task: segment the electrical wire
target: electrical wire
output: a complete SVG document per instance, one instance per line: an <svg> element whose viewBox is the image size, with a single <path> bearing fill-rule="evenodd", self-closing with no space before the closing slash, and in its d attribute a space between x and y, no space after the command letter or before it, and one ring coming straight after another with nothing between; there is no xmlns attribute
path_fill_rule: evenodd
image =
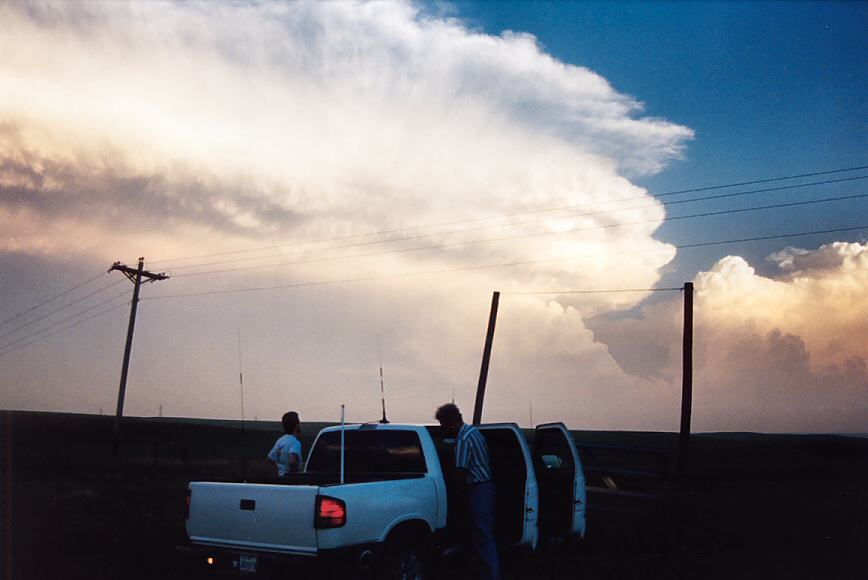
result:
<svg viewBox="0 0 868 580"><path fill-rule="evenodd" d="M768 205L748 208L742 208L678 216L669 216L662 218L614 224L604 224L573 228L561 231L546 231L465 241L427 245L340 256L334 256L268 264L263 264L197 272L174 274L175 278L191 277L288 266L388 255L497 242L546 236L552 236L611 228L680 220L733 214L772 209L809 205L826 202L856 199L868 197L867 193L853 195Z"/></svg>
<svg viewBox="0 0 868 580"><path fill-rule="evenodd" d="M405 272L387 275L375 275L362 277L256 287L241 288L146 297L141 300L157 300L232 294L239 293L333 285L399 278L413 276L452 273L466 271L512 267L545 263L643 253L669 251L665 249L631 250L601 254L584 255L473 266L414 272ZM757 241L803 237L813 235L848 232L868 229L868 224L858 226L763 236L679 245L673 245L677 249L685 249Z"/></svg>
<svg viewBox="0 0 868 580"><path fill-rule="evenodd" d="M56 330L46 335L40 337L18 346L9 350L0 351L0 358L22 349L30 345L60 333L78 326L84 323L112 312L126 305L126 302L117 305L107 310L95 314L65 327Z"/></svg>
<svg viewBox="0 0 868 580"><path fill-rule="evenodd" d="M529 220L504 224L488 225L430 234L421 234L386 240L375 240L316 249L298 250L290 252L281 252L263 256L239 258L179 266L174 269L179 270L266 259L352 248L381 244L387 244L448 235L461 234L482 230L507 228L546 221L554 221L602 215L618 212L675 205L718 199L728 198L773 191L848 181L868 179L868 175L837 180L785 186L750 191L722 194L700 198L639 205L622 208L616 208L548 218ZM186 274L173 274L174 277L207 274L211 271ZM271 266L263 265L248 267L252 269ZM435 246L424 246L424 248L447 247L439 245ZM494 241L514 238L493 238ZM218 270L217 272L236 271L234 270ZM457 244L472 243L480 243L471 241Z"/></svg>
<svg viewBox="0 0 868 580"><path fill-rule="evenodd" d="M662 250L629 250L604 254L586 255L476 266L470 266L447 269L343 279L236 289L147 297L139 298L143 301L231 294L282 289L288 289L341 284L415 276L528 265L551 262L593 258L640 253L657 252ZM107 314L129 303L126 301L67 326L42 335L47 330L110 302L127 293L124 292L66 318L25 337L0 346L0 358L33 344ZM868 229L866 225L791 233L676 245L676 249L687 249L737 243L801 237L824 234L854 231ZM650 288L644 289L561 290L552 291L504 292L511 295L532 294L583 294L678 291L682 288ZM10 346L33 337L33 339L10 349Z"/></svg>
<svg viewBox="0 0 868 580"><path fill-rule="evenodd" d="M831 170L772 178L721 185L695 188L669 192L663 194L659 194L657 197L686 193L699 192L724 188L758 184L793 179L811 177L862 170L868 168L868 166L859 166L857 167L847 168Z"/></svg>
<svg viewBox="0 0 868 580"><path fill-rule="evenodd" d="M608 224L586 228L576 228L560 232L547 232L401 249L369 254L363 254L206 272L197 272L179 276L201 275L294 264L353 258L507 240L604 228L738 213L866 197L866 194L839 197L703 213L619 224ZM347 279L173 295L146 297L141 300L188 297L348 283L391 278L525 265L548 262L587 258L592 256L575 256L567 258L559 258L456 268ZM449 235L485 229L512 227L547 220L560 220L657 206L657 203L625 208L616 208L595 212L484 226L383 240L376 240L348 245L293 252L287 255L349 248ZM549 213L592 206L596 204L584 204L541 209L532 211L431 224L309 241L299 244L312 244L386 235L432 228ZM123 296L124 292L25 336L0 346L2 356L113 311L127 303L123 303L47 334L42 334L50 329L82 315ZM868 166L853 167L667 192L650 196L656 199L676 195L863 170ZM868 175L791 185L659 203L664 206L726 198L774 191L866 179ZM860 230L867 226L854 227L678 245L676 249L684 249ZM1 326L13 321L80 288L105 274L100 273L29 308L0 322ZM120 280L101 288L27 323L16 327L0 336L4 338L118 284ZM205 258L255 252L288 247L284 244L273 246L209 254L151 262L161 264ZM516 294L595 293L681 290L665 288L660 289L580 290L571 291L511 293ZM176 267L179 269L277 257L288 254L269 255L202 264L192 264ZM603 202L596 205L647 199L647 195ZM603 256L659 250L636 250L603 254ZM35 338L10 350L2 350L31 338Z"/></svg>
<svg viewBox="0 0 868 580"><path fill-rule="evenodd" d="M79 316L111 302L122 296L126 296L128 292L123 292L78 312L59 321L55 322L32 333L23 337L18 338L4 344L0 345L0 350L7 348L12 345L38 335L56 326L73 319Z"/></svg>
<svg viewBox="0 0 868 580"><path fill-rule="evenodd" d="M52 315L60 312L88 298L119 284L123 280L117 280L99 289L98 289L63 306L28 322L24 324L20 325L5 333L0 335L0 339L4 338L20 330L38 322Z"/></svg>
<svg viewBox="0 0 868 580"><path fill-rule="evenodd" d="M515 291L501 292L502 295L533 295L588 294L628 293L639 292L657 292L680 291L684 289L680 287L675 287L671 288L656 288L634 289L613 289L591 290L568 290L546 291Z"/></svg>
<svg viewBox="0 0 868 580"><path fill-rule="evenodd" d="M0 326L17 319L26 314L65 295L107 274L105 272L101 272L101 273L78 284L27 309L15 315L0 322Z"/></svg>
<svg viewBox="0 0 868 580"><path fill-rule="evenodd" d="M316 239L299 242L293 245L335 242L351 239L413 231L423 229L472 223L497 219L504 219L594 206L600 204L583 204L548 208L524 212L430 224L387 230L322 239ZM652 195L656 199L669 196L749 185L848 172L868 169L868 165L862 166L816 172L751 181L673 191ZM168 259L150 262L154 265L206 258L270 250L280 248L287 248L286 244L270 246ZM838 182L838 180L829 180L810 184L797 184L775 188L760 190L761 192ZM603 203L614 203L647 199L646 195L642 196L612 200ZM190 265L182 267L192 267L197 265Z"/></svg>

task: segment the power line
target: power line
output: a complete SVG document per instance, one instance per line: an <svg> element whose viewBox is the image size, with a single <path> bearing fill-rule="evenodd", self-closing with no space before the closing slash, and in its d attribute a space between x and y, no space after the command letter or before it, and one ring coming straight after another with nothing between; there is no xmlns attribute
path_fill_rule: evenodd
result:
<svg viewBox="0 0 868 580"><path fill-rule="evenodd" d="M56 330L48 334L35 339L11 349L0 352L0 357L2 357L17 351L37 342L44 340L59 333L69 330L91 320L105 315L113 311L126 305L126 302L114 306L102 312L100 312L65 327Z"/></svg>
<svg viewBox="0 0 868 580"><path fill-rule="evenodd" d="M15 315L0 322L0 326L12 321L34 310L59 298L101 277L106 274L102 271L101 273L53 296Z"/></svg>
<svg viewBox="0 0 868 580"><path fill-rule="evenodd" d="M711 242L678 245L676 249L688 249L700 247L707 247L719 245L724 245L730 243L737 243L774 240L795 237L801 237L809 235L815 235L844 232L849 231L854 231L868 228L868 224L861 226L814 231L796 234L772 235L738 239L734 240L726 240Z"/></svg>
<svg viewBox="0 0 868 580"><path fill-rule="evenodd" d="M5 333L0 335L0 339L4 338L20 330L38 322L52 315L62 311L86 299L110 288L120 283L120 281L116 281L101 288L94 291L67 304L44 315L24 324L20 325Z"/></svg>
<svg viewBox="0 0 868 580"><path fill-rule="evenodd" d="M61 320L53 323L26 336L15 339L0 346L0 349L5 349L12 345L38 335L58 325L73 319L81 315L113 301L120 297L125 296L127 292L124 292L107 299Z"/></svg>
<svg viewBox="0 0 868 580"><path fill-rule="evenodd" d="M645 220L615 224L605 224L574 228L562 231L547 231L472 240L419 246L340 256L334 256L268 264L255 265L173 275L177 278L190 277L287 266L379 256L464 246L546 236L552 236L611 228L696 218L716 216L754 211L815 204L819 203L863 198L868 197L867 193L853 195L768 205L764 206L715 211L682 216L671 216L657 219ZM624 208L627 210L636 208Z"/></svg>
<svg viewBox="0 0 868 580"><path fill-rule="evenodd" d="M317 249L299 250L254 257L248 257L179 266L177 270L281 257L382 244L472 232L481 230L506 228L540 222L542 220L535 219L507 224L488 225L430 234L421 234L386 240L376 240ZM659 205L666 206L743 196L752 194L849 181L868 179L868 175L837 180L831 180L741 192L714 195L700 198L663 202ZM658 203L654 203L554 217L544 219L561 220L602 215L618 212L658 207ZM242 270L275 267L266 263L265 265L181 274L174 274L175 277L193 276L214 273L223 273ZM516 237L507 237L439 245L425 246L420 247L425 249L512 239ZM307 263L311 261L342 259L342 257L333 257L297 262L290 262L284 264ZM524 234L517 237L554 234L567 232L545 232L540 234ZM390 250L382 253L399 253L407 250ZM361 256L380 255L381 254L361 254ZM572 229L566 231L584 231ZM612 224L616 226L625 224Z"/></svg>
<svg viewBox="0 0 868 580"><path fill-rule="evenodd" d="M544 291L502 292L502 294L509 295L532 295L577 294L597 294L620 293L647 292L658 292L679 291L683 290L683 287L676 287L674 288L656 288L634 289L613 289L591 290L568 290Z"/></svg>
<svg viewBox="0 0 868 580"><path fill-rule="evenodd" d="M868 197L868 194L855 194L851 195L841 196L836 197L768 205L707 212L677 216L668 216L662 219L663 222L702 217L707 217L740 213L772 209L803 206L827 202L857 199ZM608 224L600 227L615 227L627 225L634 225L654 223L650 220L635 222L630 222L622 224Z"/></svg>
<svg viewBox="0 0 868 580"><path fill-rule="evenodd" d="M476 266L336 280L151 297L142 299L147 300L201 296L349 283L411 276L528 265L539 263L660 250L632 250L592 256L579 256ZM300 244L322 243L414 231L424 229L556 212L595 205L585 204L542 209L524 212L430 224L302 242ZM13 349L0 352L1 357L125 306L125 302L47 334L42 334L47 330L106 304L124 294L119 294L33 333L0 346L3 349L32 337L38 337ZM868 169L868 165L853 167L666 192L650 196L656 199L668 196L795 179L842 173ZM734 243L771 240L861 230L868 226L853 227L677 245L675 249L687 249ZM726 198L766 192L866 179L868 175L848 178L792 185L668 202L662 202L664 206ZM534 222L525 221L468 228L452 231L373 241L350 245L294 252L301 253L339 249L459 233L486 229L516 226ZM660 221L665 221L795 206L865 197L864 194L825 199L668 217ZM0 322L0 327L80 288L102 276L100 273L29 308ZM674 291L682 288L661 288L655 289L578 290L527 292L511 292L510 294L576 294L661 291ZM158 264L254 252L288 247L284 244L272 246L171 259L154 262ZM101 288L0 336L5 337L72 306L119 283L118 281ZM481 243L528 237L524 235L396 250L397 252L414 251L472 243ZM589 215L646 208L654 205L617 208L592 213L553 217L548 219L567 219ZM264 265L257 267L277 267L283 265L396 253L392 251L376 254L366 254L278 264ZM657 220L621 224L610 224L588 228L575 228L567 232L649 223ZM208 264L191 264L177 268L200 267L250 259L263 259L279 255L248 258ZM645 199L647 195L602 202L598 205ZM248 268L186 274L195 275L236 271ZM545 232L530 235L546 235L566 232Z"/></svg>
<svg viewBox="0 0 868 580"><path fill-rule="evenodd" d="M506 214L416 226L329 238L306 240L292 245L334 242L352 239L406 232L424 229L456 225L498 219L504 219L592 206L600 204L583 204L541 209L511 214ZM672 191L650 196L655 198L659 198L687 193L697 192L764 183L842 173L868 169L868 165L862 166L816 172L751 181ZM287 243L271 246L175 258L157 261L151 264L166 264L174 262L255 252L287 247ZM613 203L646 199L647 195L635 197L618 199L600 203ZM806 185L793 185L780 188L801 187ZM835 183L835 179L818 184ZM189 265L184 267L193 267L197 265Z"/></svg>
<svg viewBox="0 0 868 580"><path fill-rule="evenodd" d="M669 250L648 249L644 250L629 250L602 254L584 255L473 266L469 266L435 270L414 272L408 272L386 275L376 275L354 278L243 288L147 297L141 300L156 300L229 294L284 289L290 289L362 282L413 276L453 273L466 271L512 267L545 263L641 253L651 253ZM803 237L813 235L847 232L868 229L868 224L858 226L763 236L715 241L681 245L675 245L675 249L685 249L757 241Z"/></svg>
<svg viewBox="0 0 868 580"><path fill-rule="evenodd" d="M589 255L476 266L471 266L447 269L345 279L269 286L183 294L146 297L140 300L154 300L208 296L271 290L331 285L414 276L519 266L550 262L582 259L639 253L658 252L662 250L632 250L603 254ZM675 249L687 249L728 244L791 238L833 233L838 233L868 229L868 224L858 226L745 238L677 245ZM549 291L506 292L515 295L552 294L588 294L611 293L679 291L683 288L648 288L642 289L565 290ZM30 345L80 325L92 319L100 317L126 305L126 301L108 309L8 350L0 351L0 358ZM123 294L114 297L51 325L55 326L109 302ZM23 340L44 332L49 326L38 332L0 347L1 350Z"/></svg>
<svg viewBox="0 0 868 580"><path fill-rule="evenodd" d="M789 176L780 177L737 183L697 188L668 192L664 194L660 194L656 197L661 197L665 195L673 195L685 193L698 192L731 187L737 187L747 185L752 185L799 178L811 177L868 169L868 166L861 166L857 167L823 171Z"/></svg>

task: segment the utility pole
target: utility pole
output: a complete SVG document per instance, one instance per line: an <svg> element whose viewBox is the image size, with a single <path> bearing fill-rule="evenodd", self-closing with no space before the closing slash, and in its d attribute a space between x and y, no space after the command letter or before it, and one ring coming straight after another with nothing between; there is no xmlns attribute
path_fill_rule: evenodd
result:
<svg viewBox="0 0 868 580"><path fill-rule="evenodd" d="M688 475L690 426L692 405L693 361L693 283L687 282L683 286L684 300L683 361L683 376L682 399L680 434L679 440L678 469L679 477L684 478Z"/></svg>
<svg viewBox="0 0 868 580"><path fill-rule="evenodd" d="M114 425L113 450L113 455L117 455L120 431L120 425L123 412L126 386L132 342L141 285L144 277L146 282L152 282L169 278L165 273L156 274L144 270L144 257L139 257L138 262L138 268L134 269L122 264L117 260L107 272L111 272L116 270L122 272L134 285L134 289L124 355L121 374L117 407Z"/></svg>
<svg viewBox="0 0 868 580"><path fill-rule="evenodd" d="M473 419L473 424L478 426L481 422L483 405L491 353L495 329L500 292L496 291L493 294L486 338L475 403Z"/></svg>

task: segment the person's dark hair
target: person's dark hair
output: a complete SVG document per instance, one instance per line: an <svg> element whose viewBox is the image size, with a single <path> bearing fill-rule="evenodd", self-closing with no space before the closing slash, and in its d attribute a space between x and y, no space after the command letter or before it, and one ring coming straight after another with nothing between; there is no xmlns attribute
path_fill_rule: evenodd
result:
<svg viewBox="0 0 868 580"><path fill-rule="evenodd" d="M438 408L435 414L435 419L442 423L453 424L459 421L462 417L459 409L454 403L447 403Z"/></svg>
<svg viewBox="0 0 868 580"><path fill-rule="evenodd" d="M282 420L282 425L284 430L286 434L293 434L300 422L299 416L297 412L293 411L289 411L283 415Z"/></svg>

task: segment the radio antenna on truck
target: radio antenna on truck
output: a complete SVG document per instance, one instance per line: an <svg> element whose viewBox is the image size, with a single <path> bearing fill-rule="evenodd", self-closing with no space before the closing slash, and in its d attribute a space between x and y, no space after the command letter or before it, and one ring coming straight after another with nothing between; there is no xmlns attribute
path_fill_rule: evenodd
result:
<svg viewBox="0 0 868 580"><path fill-rule="evenodd" d="M382 418L379 423L385 424L389 423L386 416L385 400L384 389L384 376L382 362L382 355L381 348L380 337L381 336L377 335L378 350L379 358L379 368L380 382L381 392L382 414Z"/></svg>
<svg viewBox="0 0 868 580"><path fill-rule="evenodd" d="M340 466L340 484L344 485L345 479L345 404L341 404L341 443Z"/></svg>

